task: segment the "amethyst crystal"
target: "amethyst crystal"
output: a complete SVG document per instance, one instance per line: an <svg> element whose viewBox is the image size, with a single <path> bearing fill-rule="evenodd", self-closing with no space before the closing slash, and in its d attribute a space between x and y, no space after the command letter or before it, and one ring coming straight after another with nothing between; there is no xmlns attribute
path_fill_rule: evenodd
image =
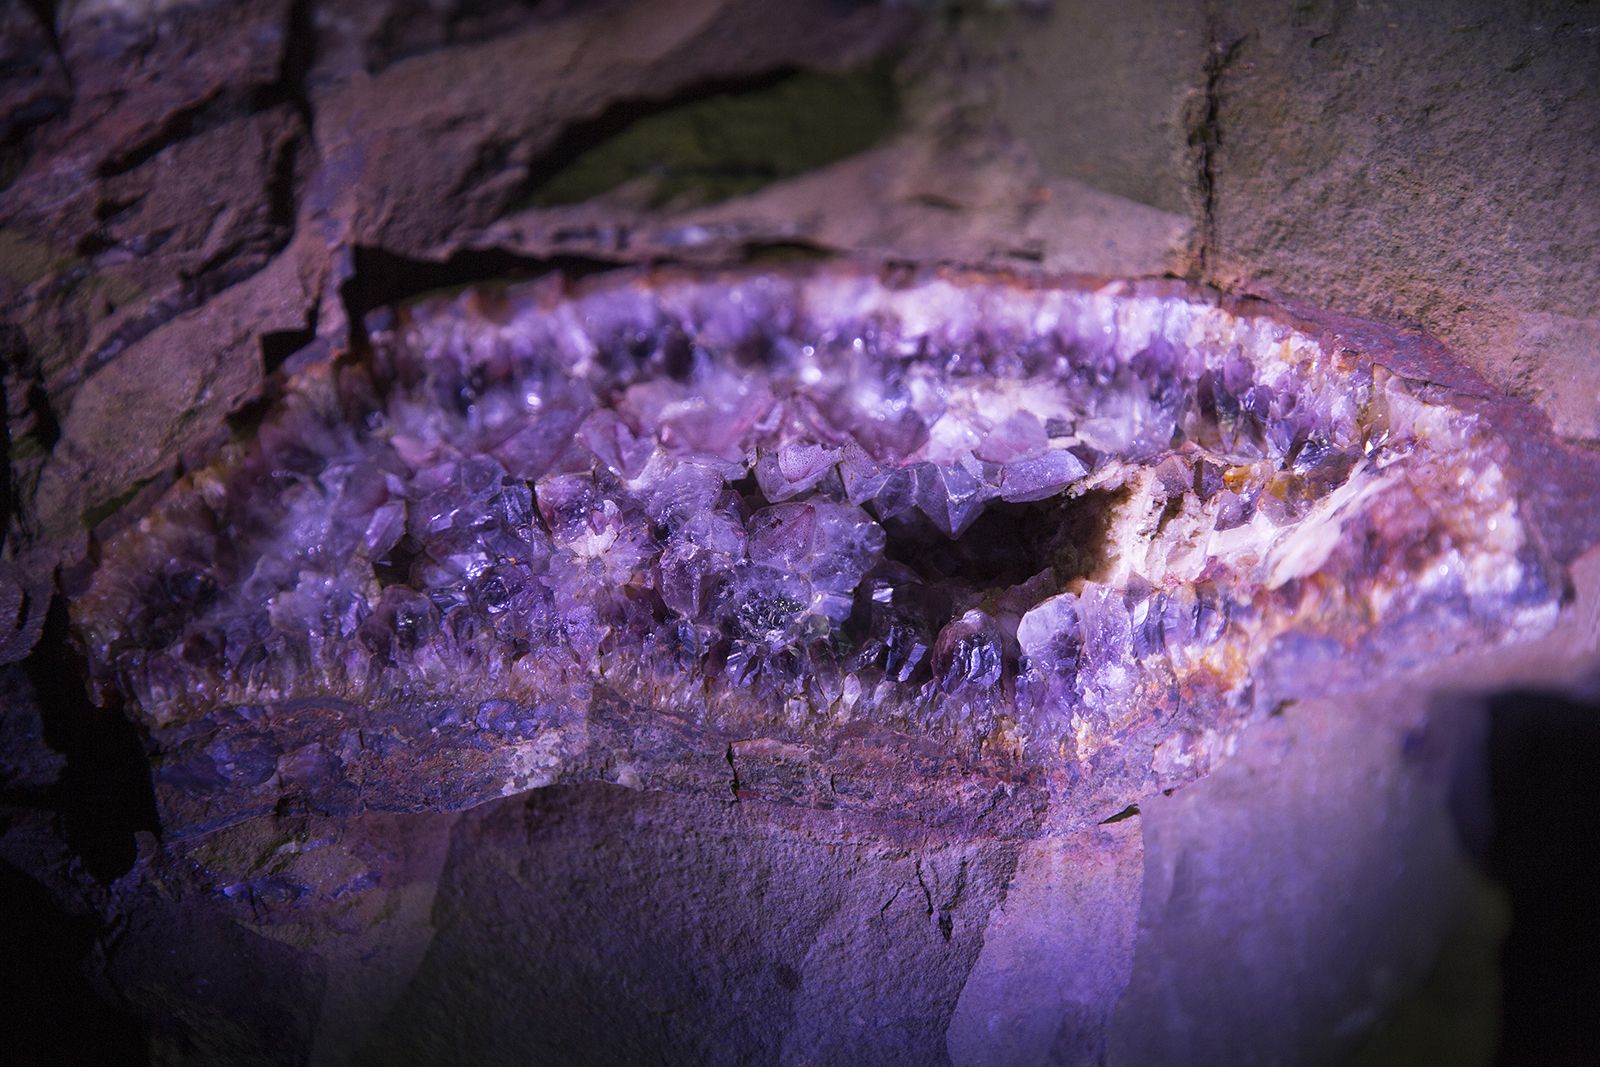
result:
<svg viewBox="0 0 1600 1067"><path fill-rule="evenodd" d="M1506 480L1507 448L1481 416L1264 306L1247 312L1175 285L1041 286L1001 277L828 268L782 273L634 273L470 291L374 317L370 348L298 372L254 439L180 481L146 517L111 540L76 617L100 687L131 702L159 754L158 793L174 830L198 829L289 802L326 810L460 805L557 780L602 777L668 788L727 788L796 803L855 807L931 825L995 808L998 829L1028 830L1051 795L1085 820L1207 769L1254 709L1336 684L1357 659L1397 666L1531 630L1552 618L1560 585Z"/></svg>

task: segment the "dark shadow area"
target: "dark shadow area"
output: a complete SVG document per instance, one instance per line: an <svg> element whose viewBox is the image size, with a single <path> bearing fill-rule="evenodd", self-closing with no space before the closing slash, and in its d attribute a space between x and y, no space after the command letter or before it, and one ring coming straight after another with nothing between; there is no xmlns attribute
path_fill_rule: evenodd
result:
<svg viewBox="0 0 1600 1067"><path fill-rule="evenodd" d="M1495 825L1489 858L1494 875L1504 884L1511 898L1512 926L1503 949L1503 1038L1499 1062L1506 1065L1592 1064L1600 1041L1600 911L1596 904L1596 858L1600 856L1600 708L1555 696L1526 692L1505 694L1492 701L1489 754Z"/></svg>
<svg viewBox="0 0 1600 1067"><path fill-rule="evenodd" d="M63 63L61 45L56 29L56 3L52 0L25 0L19 7L27 11L27 15L15 19L7 28L8 40L0 42L0 82L34 80L49 87L9 108L0 108L0 191L9 187L27 166L34 149L35 134L66 115L71 103L71 83Z"/></svg>
<svg viewBox="0 0 1600 1067"><path fill-rule="evenodd" d="M0 381L0 412L7 414L0 435L0 539L10 530L11 516L16 505L12 461L35 458L51 450L60 438L60 426L43 387L38 358L25 333L17 324L0 322L0 367L9 381Z"/></svg>
<svg viewBox="0 0 1600 1067"><path fill-rule="evenodd" d="M96 992L84 976L83 964L97 934L93 920L68 916L43 887L9 865L0 863L0 929L5 931L3 956L0 960L0 1003L5 1021L0 1027L0 1061L13 1065L58 1064L134 1065L148 1063L145 1038L137 1022Z"/></svg>
<svg viewBox="0 0 1600 1067"><path fill-rule="evenodd" d="M1060 495L1028 503L994 502L956 538L947 536L917 511L883 521L887 536L885 559L904 565L929 582L954 582L976 589L1005 590L1047 570L1057 588L1093 574L1104 562L1107 538L1119 504L1127 495L1120 490L1091 490L1075 496Z"/></svg>
<svg viewBox="0 0 1600 1067"><path fill-rule="evenodd" d="M85 689L86 667L70 643L66 602L58 596L48 612L42 639L25 666L36 693L46 744L66 757L66 768L56 788L64 836L90 876L105 884L128 872L136 859L135 832L160 830L143 743L136 727L115 709L95 707Z"/></svg>
<svg viewBox="0 0 1600 1067"><path fill-rule="evenodd" d="M500 248L466 249L438 261L416 259L377 248L357 246L352 250L354 273L339 289L352 334L352 348L365 347L365 317L372 311L432 292L446 291L481 282L506 284L558 271L568 278L578 278L616 268L616 263L573 256L542 258L524 256Z"/></svg>
<svg viewBox="0 0 1600 1067"><path fill-rule="evenodd" d="M533 25L553 23L568 15L601 6L591 0L456 0L444 3L421 0L403 0L387 7L389 11L377 26L366 47L368 73L376 74L403 60L447 48L478 43Z"/></svg>
<svg viewBox="0 0 1600 1067"><path fill-rule="evenodd" d="M871 147L893 130L900 110L889 66L878 64L854 71L835 73L785 68L742 78L707 81L664 100L616 102L593 120L572 124L532 168L518 206L549 207L581 202L638 179L650 180L649 202L656 207L683 200L707 204L754 192L767 184L836 161Z"/></svg>
<svg viewBox="0 0 1600 1067"><path fill-rule="evenodd" d="M3 545L11 524L11 517L14 506L11 467L10 419L0 419L0 545ZM18 328L8 325L0 328L0 368L10 368L13 346L23 343ZM9 400L4 376L0 376L0 411L9 411Z"/></svg>

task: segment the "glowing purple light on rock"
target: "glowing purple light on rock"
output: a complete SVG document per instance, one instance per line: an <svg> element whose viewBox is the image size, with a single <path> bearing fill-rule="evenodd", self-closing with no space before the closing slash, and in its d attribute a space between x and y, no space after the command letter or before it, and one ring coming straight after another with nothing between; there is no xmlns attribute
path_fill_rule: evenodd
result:
<svg viewBox="0 0 1600 1067"><path fill-rule="evenodd" d="M1209 767L1254 707L1338 678L1342 656L1401 663L1536 628L1552 616L1558 585L1505 477L1506 449L1482 418L1265 308L1248 314L1175 286L1053 287L988 276L820 268L781 274L623 274L468 293L406 307L374 331L371 352L303 370L252 441L183 480L146 518L114 539L76 618L101 683L131 700L163 755L163 800L176 824L209 826L294 797L319 808L448 806L549 782L606 776L622 755L645 786L704 788L710 770L680 770L756 737L781 748L761 794L796 803L856 806L918 821L953 817L936 767L1017 803L1023 828L1041 795L1081 795L1083 816ZM239 744L278 755L274 775L223 795L215 751ZM901 762L919 750L932 762L920 773Z"/></svg>

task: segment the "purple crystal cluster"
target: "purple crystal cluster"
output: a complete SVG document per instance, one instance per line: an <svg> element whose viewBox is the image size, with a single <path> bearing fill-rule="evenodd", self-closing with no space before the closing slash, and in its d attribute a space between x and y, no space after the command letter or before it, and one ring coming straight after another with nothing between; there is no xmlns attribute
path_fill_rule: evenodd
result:
<svg viewBox="0 0 1600 1067"><path fill-rule="evenodd" d="M785 273L629 273L464 292L374 316L370 350L301 370L253 439L181 481L149 515L114 539L77 618L100 682L131 700L151 729L212 746L212 775L234 773L217 709L254 722L288 706L403 707L429 729L470 728L472 746L516 740L524 783L557 779L571 750L528 740L618 699L725 737L810 738L862 724L943 740L982 760L1049 765L1074 780L1101 750L1137 736L1170 775L1209 761L1263 685L1355 650L1422 654L1539 625L1555 603L1550 568L1524 530L1492 433L1378 366L1268 316L1243 316L1181 289L1041 287L1001 278L823 268Z"/></svg>

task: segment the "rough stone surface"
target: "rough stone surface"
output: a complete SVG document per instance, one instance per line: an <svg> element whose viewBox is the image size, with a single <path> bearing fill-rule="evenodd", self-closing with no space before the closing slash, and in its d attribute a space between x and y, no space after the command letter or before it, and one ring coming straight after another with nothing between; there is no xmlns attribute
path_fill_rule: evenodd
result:
<svg viewBox="0 0 1600 1067"><path fill-rule="evenodd" d="M87 1062L385 1062L422 1044L449 1061L540 1049L563 1061L604 1063L668 1047L683 1061L813 1063L1153 1062L1336 1058L1419 977L1468 884L1441 800L1471 739L1471 701L1422 707L1386 681L1371 700L1292 705L1238 737L1220 770L1165 797L1154 781L1068 812L1040 807L1006 833L959 817L931 836L852 810L817 811L816 760L766 738L601 729L594 752L652 751L676 768L675 793L587 783L491 800L468 812L324 813L273 788L257 815L184 839L160 831L141 709L90 705L65 618L98 560L173 488L255 438L289 382L366 349L368 314L440 287L619 264L889 260L1114 277L1175 276L1272 301L1361 349L1395 346L1419 395L1488 419L1508 445L1519 507L1572 580L1553 631L1530 645L1437 662L1405 684L1420 692L1553 686L1593 703L1600 659L1600 554L1593 552L1597 404L1600 58L1594 7L1580 3L1318 4L966 4L446 2L75 0L0 5L0 336L5 414L0 491L0 926L17 931L0 972L0 1059ZM870 121L816 122L820 82L872 101ZM946 661L984 665L985 625L977 619L945 641ZM658 150L662 165L593 188L598 163ZM940 781L911 749L901 763L856 768L871 780ZM755 116L749 142L720 146L710 116ZM315 746L288 745L287 782L329 766ZM326 709L274 719L287 742L325 728ZM595 762L596 775L622 785L655 785L628 762ZM1382 330L1300 309L1301 303L1398 324ZM1423 1040L1402 1061L1469 1059ZM809 452L766 474L806 480ZM869 145L825 136L830 125L868 130Z"/></svg>
<svg viewBox="0 0 1600 1067"><path fill-rule="evenodd" d="M1080 2L988 20L974 36L999 62L989 106L1050 172L1192 219L1195 235L1180 271L1232 289L1268 291L1382 319L1415 324L1441 337L1496 385L1537 401L1564 435L1600 437L1600 384L1593 357L1600 340L1600 273L1593 268L1600 232L1600 53L1600 23L1591 4L1464 1L1441 4L1211 4L1179 0L1136 5L1108 21Z"/></svg>
<svg viewBox="0 0 1600 1067"><path fill-rule="evenodd" d="M1250 281L1327 300L1356 313L1416 322L1477 361L1494 385L1523 392L1542 404L1563 433L1592 439L1600 435L1600 386L1592 374L1600 333L1600 278L1593 251L1600 243L1600 202L1586 192L1600 182L1600 16L1588 5L1457 3L1420 8L1389 2L1345 11L1333 7L1295 15L1272 5L1222 18L1218 39L1242 38L1219 82L1218 139L1214 165L1216 246L1210 268L1220 281ZM1404 71L1403 77L1373 76L1379 69ZM1316 94L1286 89L1316 85Z"/></svg>
<svg viewBox="0 0 1600 1067"><path fill-rule="evenodd" d="M31 390L35 401L21 419L30 443L16 477L28 504L17 521L27 539L72 557L79 533L188 451L214 442L226 416L258 391L263 353L313 330L346 341L345 304L357 246L408 256L437 255L517 202L563 131L624 100L645 105L708 83L734 86L826 54L829 70L864 63L906 36L910 12L783 4L732 5L712 1L691 8L612 3L580 14L551 6L484 5L486 23L475 28L469 13L441 7L422 20L392 15L414 37L408 45L338 6L175 4L153 13L73 7L53 31L22 12L10 16L30 35L56 39L72 86L70 109L50 103L50 65L14 91L42 93L42 104L19 104L19 155L0 210L0 308L17 329L8 339L12 403ZM132 393L130 419L108 419L105 398ZM112 374L76 415L78 393L104 369ZM172 373L173 382L155 382L151 362ZM213 341L193 335L221 329L234 335ZM199 215L179 210L190 200L207 206Z"/></svg>
<svg viewBox="0 0 1600 1067"><path fill-rule="evenodd" d="M1190 169L1190 128L1202 107L1209 45L1207 6L1194 0L1161 0L1137 5L1126 17L1113 19L1090 3L1060 3L981 24L974 36L995 49L999 60L992 73L992 105L1003 122L1030 146L1047 172L1067 176L1092 187L1179 216L1194 216L1200 200Z"/></svg>
<svg viewBox="0 0 1600 1067"><path fill-rule="evenodd" d="M1482 720L1466 707L1446 705L1431 712L1416 694L1391 689L1332 703L1299 705L1255 731L1240 756L1193 790L1141 804L1145 841L1138 949L1109 1034L1110 1063L1182 1062L1259 1064L1333 1062L1428 970L1442 935L1462 918L1469 881L1452 812L1453 790L1483 771L1472 760ZM1296 964L1269 977L1274 961L1288 957ZM1309 757L1314 752L1339 752L1338 760ZM1407 841L1403 856L1392 847L1395 840Z"/></svg>
<svg viewBox="0 0 1600 1067"><path fill-rule="evenodd" d="M51 594L49 576L39 573L41 568L31 560L24 560L21 566L8 560L0 560L0 666L25 659L41 636Z"/></svg>
<svg viewBox="0 0 1600 1067"><path fill-rule="evenodd" d="M1112 1012L1132 976L1142 892L1144 824L1135 816L1069 836L1044 838L1025 847L1003 905L990 916L981 953L965 983L947 1034L947 1047L952 1064L1003 1067L1043 1064L1091 1063L1105 1059Z"/></svg>
<svg viewBox="0 0 1600 1067"><path fill-rule="evenodd" d="M260 337L265 334L303 329L307 293L317 282L297 273L293 259L284 255L266 269L222 293L205 308L186 312L154 329L77 388L59 428L61 437L40 474L25 528L44 545L72 543L85 530L114 514L145 486L175 472L186 457L192 462L212 452L229 435L226 418L259 392L261 385Z"/></svg>
<svg viewBox="0 0 1600 1067"><path fill-rule="evenodd" d="M1012 139L987 134L951 146L930 133L913 131L884 145L733 200L649 213L619 194L576 204L511 213L471 240L474 245L513 249L531 255L641 256L714 263L751 251L858 252L909 260L1036 266L1052 271L1125 276L1156 276L1181 272L1193 226L1186 217L1130 201L1071 178L1051 175Z"/></svg>
<svg viewBox="0 0 1600 1067"><path fill-rule="evenodd" d="M684 796L605 785L563 786L494 801L461 815L267 816L159 849L148 841L137 866L115 886L120 908L138 917L107 951L116 985L155 1026L154 1050L167 1061L222 1057L240 1062L383 1063L403 1054L451 1063L509 1058L596 1065L658 1053L668 1062L823 1064L1140 1063L1173 1059L1175 1047L1328 1063L1427 966L1434 943L1461 913L1463 857L1446 799L1472 765L1474 713L1391 692L1295 706L1245 738L1237 757L1208 779L1107 825L1024 843L983 836L891 840L857 817L709 796ZM1222 979L1194 983L1197 968Z"/></svg>
<svg viewBox="0 0 1600 1067"><path fill-rule="evenodd" d="M555 789L478 809L458 825L433 921L437 932L410 988L365 1050L361 1062L386 1063L412 1049L423 1057L601 1063L659 1056L671 1063L927 1063L940 1045L947 1019L1014 860L1007 849L979 841L906 850L852 837L847 824L814 817L788 826L757 807L678 800L611 787L597 791ZM459 1019L505 1019L504 1025L463 1033ZM465 973L494 974L494 981L462 984Z"/></svg>

